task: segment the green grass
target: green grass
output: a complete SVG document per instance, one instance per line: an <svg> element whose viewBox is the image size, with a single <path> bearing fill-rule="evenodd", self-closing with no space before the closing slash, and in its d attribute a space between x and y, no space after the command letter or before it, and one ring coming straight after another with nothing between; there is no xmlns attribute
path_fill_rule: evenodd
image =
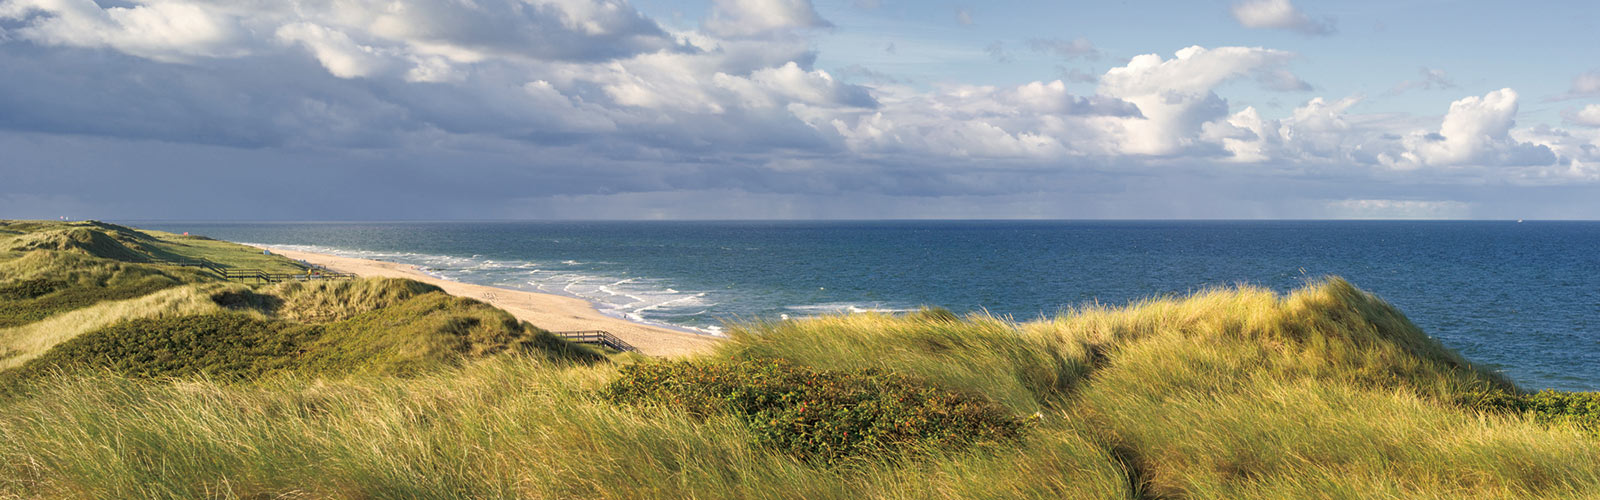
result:
<svg viewBox="0 0 1600 500"><path fill-rule="evenodd" d="M215 274L195 268L150 263L153 259L176 260L208 259L225 267L258 268L274 272L294 272L301 269L297 264L281 256L263 255L259 250L227 242L156 232L147 232L101 222L0 221L0 330L40 321L51 316L105 302L126 301L178 286L221 281Z"/></svg>
<svg viewBox="0 0 1600 500"><path fill-rule="evenodd" d="M143 263L151 259L206 258L226 265L292 272L294 263L235 244L91 222L0 221L0 397L0 498L1275 498L1600 498L1600 394L1528 393L1438 344L1388 304L1336 278L1282 296L1254 287L1220 289L1114 307L1091 307L1028 323L931 309L905 315L859 314L729 326L733 338L713 353L681 362L661 362L630 354L611 355L571 344L483 303L408 280L379 279L270 285L224 283L197 269Z"/></svg>
<svg viewBox="0 0 1600 500"><path fill-rule="evenodd" d="M23 297L21 293L0 301L0 328L9 328L42 320L50 316L103 302L132 299L181 285L211 281L195 269L127 263L68 252L50 251L35 251L0 263L0 287L11 289L31 283L47 283L38 289L46 293Z"/></svg>
<svg viewBox="0 0 1600 500"><path fill-rule="evenodd" d="M208 260L228 268L260 269L272 273L292 273L302 271L303 267L291 260L280 256L263 254L260 249L200 236L192 236L149 230L142 230L96 221L59 222L55 221L0 221L0 260L14 258L28 252L39 250L69 252L120 262L147 263L152 259L169 260Z"/></svg>
<svg viewBox="0 0 1600 500"><path fill-rule="evenodd" d="M123 376L139 378L174 378L199 376L218 381L252 381L288 373L334 377L357 375L416 375L507 352L578 361L597 361L604 358L582 347L566 345L547 332L519 322L505 312L474 300L451 296L435 289L383 307L377 307L338 321L310 323L280 319L254 311L221 311L190 315L168 315L124 320L62 341L14 369L0 372L0 389L25 392L31 383L54 374L104 370ZM408 280L363 280L342 289L392 289L400 292L375 295L390 296L428 288ZM236 293L232 290L210 295L214 299Z"/></svg>
<svg viewBox="0 0 1600 500"><path fill-rule="evenodd" d="M169 288L136 298L117 301L104 301L23 325L0 329L0 370L16 367L43 354L56 345L79 336L120 322L144 318L205 314L223 310L213 299L214 295L236 293L247 288L243 285L214 283Z"/></svg>
<svg viewBox="0 0 1600 500"><path fill-rule="evenodd" d="M338 367L362 359L399 367L386 353L426 352L460 360L402 378L380 375L333 376L295 370L243 384L183 377L156 384L96 367L39 379L31 396L0 401L0 496L43 497L158 496L162 497L721 498L1580 498L1600 496L1600 443L1579 420L1593 414L1592 396L1525 396L1500 376L1478 368L1431 340L1389 305L1336 279L1283 296L1255 288L1222 289L1114 308L1089 308L1021 325L983 316L959 318L937 310L908 315L861 314L735 327L735 339L718 352L678 365L625 356L610 364L578 364L553 357L519 355L486 314L476 324L422 311L472 309L429 292L369 310L333 308L342 319L318 324ZM788 442L762 438L766 430L829 439L825 427L875 426L867 401L897 388L838 382L876 373L897 376L913 394L960 394L992 402L994 415L1028 423L1015 437L976 448L925 446L920 453L870 452L830 465L797 457ZM792 404L764 413L715 405L771 397L803 401L833 416L794 427L751 421L750 416L797 416ZM607 387L630 380L658 396L643 405L607 400ZM789 375L751 378L730 366L793 366ZM383 302L355 288L329 294ZM1495 394L1527 404L1488 406ZM262 321L289 322L257 309ZM461 351L461 338L484 349Z"/></svg>
<svg viewBox="0 0 1600 500"><path fill-rule="evenodd" d="M1004 446L1017 442L1029 423L1009 414L984 395L955 393L909 377L873 371L861 372L817 371L774 360L727 363L700 363L678 362L626 366L604 392L608 400L626 404L680 409L701 417L727 412L740 417L759 442L808 462L831 465L857 460L874 460L942 450L959 451L972 446Z"/></svg>

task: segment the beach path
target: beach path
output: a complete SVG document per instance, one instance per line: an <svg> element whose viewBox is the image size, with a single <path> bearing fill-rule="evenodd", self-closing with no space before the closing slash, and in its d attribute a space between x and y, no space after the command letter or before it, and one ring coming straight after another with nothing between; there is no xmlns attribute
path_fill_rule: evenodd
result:
<svg viewBox="0 0 1600 500"><path fill-rule="evenodd" d="M605 330L624 340L646 355L669 357L690 355L711 351L721 340L717 338L632 322L600 313L584 300L570 297L449 281L425 274L412 265L268 247L263 247L278 255L323 266L335 271L352 273L364 277L392 277L413 279L438 286L448 293L486 302L509 312L519 319L551 331Z"/></svg>

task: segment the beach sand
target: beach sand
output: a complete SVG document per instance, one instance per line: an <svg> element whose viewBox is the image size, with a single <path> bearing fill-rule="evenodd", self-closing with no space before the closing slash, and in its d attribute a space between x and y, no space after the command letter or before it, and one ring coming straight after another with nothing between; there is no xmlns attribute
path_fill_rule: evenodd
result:
<svg viewBox="0 0 1600 500"><path fill-rule="evenodd" d="M484 301L509 312L519 319L551 331L605 330L638 348L642 354L667 357L697 354L714 349L721 340L715 337L679 331L637 323L605 315L594 309L590 303L577 298L456 282L429 276L411 265L268 247L262 247L279 255L320 265L335 271L352 273L364 277L393 277L413 279L438 286L450 294Z"/></svg>

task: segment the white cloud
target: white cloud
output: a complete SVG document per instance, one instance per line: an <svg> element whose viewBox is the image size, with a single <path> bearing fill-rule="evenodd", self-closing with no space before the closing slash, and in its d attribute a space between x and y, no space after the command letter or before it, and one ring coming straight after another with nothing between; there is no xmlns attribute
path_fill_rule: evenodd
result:
<svg viewBox="0 0 1600 500"><path fill-rule="evenodd" d="M1063 187L1059 175L1100 171L1116 185L1127 171L1146 172L1152 180L1188 172L1327 176L1419 182L1473 175L1528 184L1600 181L1600 130L1517 129L1515 93L1509 89L1458 101L1443 118L1357 113L1360 97L1304 99L1287 114L1229 103L1228 81L1286 92L1312 88L1289 68L1295 54L1261 47L1186 47L1169 56L1142 54L1098 77L1079 71L1069 80L1097 82L1095 90L1074 93L1063 80L984 85L871 78L871 85L852 85L839 75L873 75L863 68L822 71L809 29L826 26L809 1L718 1L702 28L669 33L621 0L319 0L226 3L197 0L124 0L111 8L74 0L0 0L0 17L10 38L0 56L0 128L11 131L273 151L346 151L383 169L384 160L462 166L492 178L540 179L522 184L553 193L670 192L692 185L705 190L804 192L891 191L908 196L994 194ZM1100 50L1087 40L1034 39L1027 47L1064 58L1095 58ZM1587 124L1599 110L1570 109L1569 123ZM123 52L109 57L82 54L101 49Z"/></svg>
<svg viewBox="0 0 1600 500"><path fill-rule="evenodd" d="M1481 97L1469 97L1454 101L1436 133L1417 132L1406 137L1407 152L1390 165L1402 168L1421 166L1502 165L1540 165L1554 163L1556 159L1552 151L1544 146L1516 141L1510 135L1518 108L1518 95L1513 89L1507 88L1491 92Z"/></svg>
<svg viewBox="0 0 1600 500"><path fill-rule="evenodd" d="M224 3L182 0L129 0L129 6L101 7L91 0L0 0L0 17L25 24L14 32L24 39L47 45L108 48L164 62L186 61L199 57L239 57L259 48L289 25L288 37L305 44L325 62L354 56L340 34L358 45L420 62L436 56L458 63L474 63L490 57L509 57L539 60L602 60L673 48L677 44L660 27L621 0L489 0L474 2L447 0L367 0ZM319 26L327 37L312 33L305 25ZM360 65L334 63L347 73Z"/></svg>
<svg viewBox="0 0 1600 500"><path fill-rule="evenodd" d="M965 26L970 26L975 24L972 14L967 8L957 8L955 14L955 18L958 24Z"/></svg>
<svg viewBox="0 0 1600 500"><path fill-rule="evenodd" d="M709 18L705 20L704 27L709 33L726 37L752 37L786 33L798 29L828 28L833 25L817 14L810 0L714 0Z"/></svg>
<svg viewBox="0 0 1600 500"><path fill-rule="evenodd" d="M1144 118L1120 121L1120 148L1124 153L1143 155L1167 155L1178 154L1195 145L1204 124L1224 117L1228 114L1228 104L1212 90L1225 81L1248 75L1279 71L1294 55L1290 53L1271 49L1244 47L1223 47L1212 49L1195 46L1177 51L1174 58L1165 60L1157 54L1136 55L1126 66L1111 69L1100 80L1099 93L1128 101L1137 106Z"/></svg>
<svg viewBox="0 0 1600 500"><path fill-rule="evenodd" d="M1600 95L1600 71L1592 71L1575 77L1571 86L1570 94L1576 96L1581 96Z"/></svg>
<svg viewBox="0 0 1600 500"><path fill-rule="evenodd" d="M738 95L744 105L751 107L775 107L792 103L801 103L814 106L875 108L877 104L864 89L840 83L824 71L806 71L792 61L782 66L757 70L746 78L722 73L715 74L712 81L718 86L731 91Z"/></svg>
<svg viewBox="0 0 1600 500"><path fill-rule="evenodd" d="M1563 112L1563 116L1566 121L1571 124L1588 127L1600 127L1600 104L1591 104L1580 108L1571 109Z"/></svg>
<svg viewBox="0 0 1600 500"><path fill-rule="evenodd" d="M308 23L295 23L280 27L276 32L276 37L284 42L301 44L311 51L318 60L333 75L342 78L368 77L393 66L394 62L391 55L381 53L379 49L358 44L343 32Z"/></svg>
<svg viewBox="0 0 1600 500"><path fill-rule="evenodd" d="M24 26L13 31L19 38L45 45L115 49L127 53L166 62L181 62L200 57L229 57L241 55L247 51L245 30L231 17L197 3L174 1L136 3L131 6L102 8L90 0L7 0L0 4L0 18L23 22Z"/></svg>
<svg viewBox="0 0 1600 500"><path fill-rule="evenodd" d="M1367 199L1351 199L1328 202L1327 206L1331 218L1352 219L1457 219L1469 217L1471 213L1471 204L1457 201Z"/></svg>
<svg viewBox="0 0 1600 500"><path fill-rule="evenodd" d="M1232 5L1231 12L1236 21L1246 27L1292 30L1307 35L1331 35L1335 30L1330 20L1314 20L1298 9L1288 0L1243 0Z"/></svg>

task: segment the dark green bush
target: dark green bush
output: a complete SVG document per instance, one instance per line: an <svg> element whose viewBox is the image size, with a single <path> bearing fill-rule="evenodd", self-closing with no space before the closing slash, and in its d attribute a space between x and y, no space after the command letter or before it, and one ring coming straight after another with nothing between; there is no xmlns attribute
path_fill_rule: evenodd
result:
<svg viewBox="0 0 1600 500"><path fill-rule="evenodd" d="M1600 438L1600 393L1592 392L1566 392L1547 389L1533 394L1520 394L1498 391L1481 394L1467 402L1468 406L1483 410L1526 414L1545 424L1574 426Z"/></svg>
<svg viewBox="0 0 1600 500"><path fill-rule="evenodd" d="M830 463L857 457L890 457L938 449L957 450L975 445L992 445L1017 441L1028 422L1014 418L990 400L944 390L904 376L878 372L817 371L775 360L714 363L669 362L633 365L622 368L621 375L603 391L609 401L630 404L653 404L679 408L697 416L727 411L744 419L761 444L780 449L802 460Z"/></svg>
<svg viewBox="0 0 1600 500"><path fill-rule="evenodd" d="M203 375L221 380L244 380L291 368L304 345L321 333L316 328L277 321L260 320L242 314L217 313L213 314L138 319L121 322L71 339L4 375L16 381L26 381L56 371L72 371L84 369L106 369L129 376L153 378Z"/></svg>
<svg viewBox="0 0 1600 500"><path fill-rule="evenodd" d="M65 286L63 282L41 278L22 280L11 283L0 284L0 300L23 300L36 298L50 293Z"/></svg>

